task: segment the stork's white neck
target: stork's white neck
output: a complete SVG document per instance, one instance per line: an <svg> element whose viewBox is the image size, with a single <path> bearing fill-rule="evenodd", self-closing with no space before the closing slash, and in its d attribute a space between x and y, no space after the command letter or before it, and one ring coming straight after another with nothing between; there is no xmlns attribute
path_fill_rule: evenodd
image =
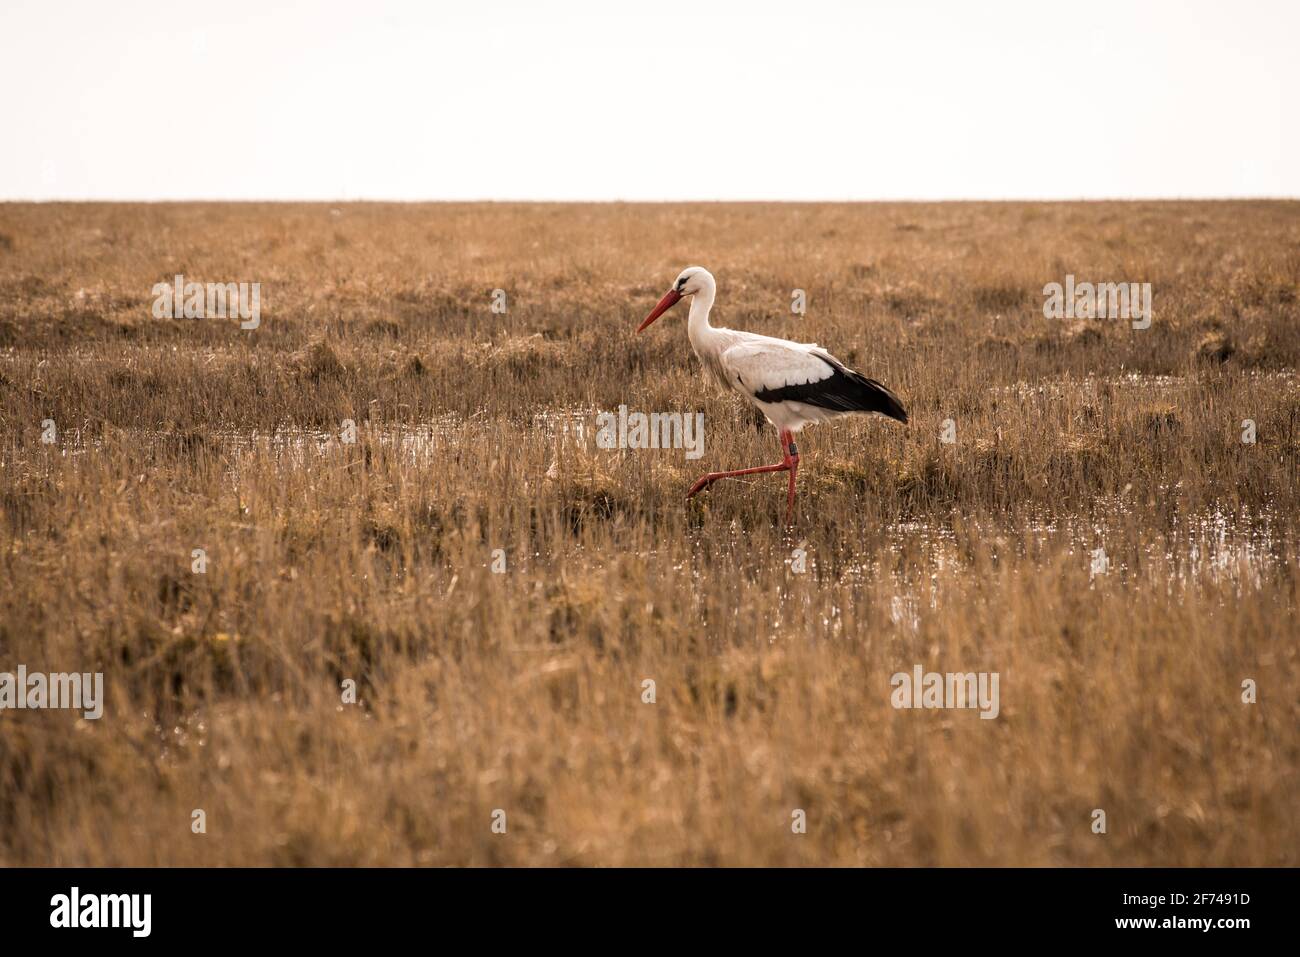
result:
<svg viewBox="0 0 1300 957"><path fill-rule="evenodd" d="M716 286L711 277L706 274L707 278L702 289L692 297L689 311L688 326L688 335L697 352L702 343L708 339L713 330L708 319L716 294Z"/></svg>

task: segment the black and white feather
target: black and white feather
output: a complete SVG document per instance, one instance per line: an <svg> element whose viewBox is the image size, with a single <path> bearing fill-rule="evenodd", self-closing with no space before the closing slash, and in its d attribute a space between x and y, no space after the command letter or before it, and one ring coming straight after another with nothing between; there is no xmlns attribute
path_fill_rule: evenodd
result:
<svg viewBox="0 0 1300 957"><path fill-rule="evenodd" d="M751 401L778 427L798 431L804 424L819 422L850 413L879 413L905 424L909 419L900 398L882 384L850 368L816 344L800 343L726 329L727 345L718 351L713 362L706 362L727 385Z"/></svg>

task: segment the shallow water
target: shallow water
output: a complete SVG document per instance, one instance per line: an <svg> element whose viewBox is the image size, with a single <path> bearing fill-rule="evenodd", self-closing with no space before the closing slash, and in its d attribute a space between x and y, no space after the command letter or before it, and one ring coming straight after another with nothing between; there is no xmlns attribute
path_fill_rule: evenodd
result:
<svg viewBox="0 0 1300 957"><path fill-rule="evenodd" d="M1293 525L1269 508L1251 515L1231 515L1219 510L1172 516L1172 527L1153 530L1136 502L1119 497L1095 503L1088 513L1043 511L1026 521L1022 511L1014 522L974 521L955 515L900 522L880 530L887 545L856 562L837 554L836 574L845 580L866 582L895 576L894 567L912 565L919 555L935 580L948 566L964 564L954 520L965 526L961 536L993 543L995 553L1011 557L1062 546L1092 570L1092 576L1137 574L1145 560L1161 561L1171 569L1172 582L1200 579L1237 582L1242 588L1258 586L1264 575L1294 559ZM316 460L349 448L342 422L338 431L286 428L269 431L214 430L193 432L195 443L230 458L227 474L236 481L243 456L270 456L287 469L307 468ZM415 424L356 421L353 443L393 451L413 467L433 463L449 444L463 441L465 433L495 420L449 413ZM1138 389L1171 394L1196 384L1183 377L1130 374L1010 385L991 389L997 393L1048 398L1094 394L1101 388ZM557 446L594 450L599 408L559 408L535 412L522 424L521 431ZM67 429L46 452L68 457L92 454L101 444L78 429ZM0 468L17 468L39 464L41 446L0 449ZM186 434L141 429L125 431L146 445L185 442ZM1292 371L1257 374L1273 383L1300 384ZM1153 537L1135 555L1131 539L1135 525ZM918 598L901 598L897 616L905 620ZM717 548L720 530L712 528L700 545ZM743 547L744 534L736 526L734 546ZM816 555L807 558L810 573L816 569Z"/></svg>

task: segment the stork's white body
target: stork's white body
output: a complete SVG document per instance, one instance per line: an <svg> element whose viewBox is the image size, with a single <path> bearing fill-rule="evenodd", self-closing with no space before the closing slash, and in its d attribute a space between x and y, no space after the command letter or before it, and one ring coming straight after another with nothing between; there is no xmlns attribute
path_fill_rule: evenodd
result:
<svg viewBox="0 0 1300 957"><path fill-rule="evenodd" d="M688 336L695 354L714 379L725 388L735 391L760 410L777 429L798 433L806 424L826 421L847 412L826 409L797 401L765 402L756 397L759 391L772 391L788 386L816 383L833 375L835 369L819 356L836 361L817 344L803 343L742 331L714 327L707 321L717 292L710 274L705 290L693 297L689 310Z"/></svg>

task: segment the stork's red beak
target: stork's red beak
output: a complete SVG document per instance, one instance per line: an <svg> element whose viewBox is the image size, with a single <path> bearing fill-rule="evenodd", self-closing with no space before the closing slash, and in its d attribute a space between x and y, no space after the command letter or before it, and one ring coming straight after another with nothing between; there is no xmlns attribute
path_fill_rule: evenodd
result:
<svg viewBox="0 0 1300 957"><path fill-rule="evenodd" d="M637 333L643 331L665 312L683 298L681 294L672 288L659 302L652 311L643 321L637 329Z"/></svg>

